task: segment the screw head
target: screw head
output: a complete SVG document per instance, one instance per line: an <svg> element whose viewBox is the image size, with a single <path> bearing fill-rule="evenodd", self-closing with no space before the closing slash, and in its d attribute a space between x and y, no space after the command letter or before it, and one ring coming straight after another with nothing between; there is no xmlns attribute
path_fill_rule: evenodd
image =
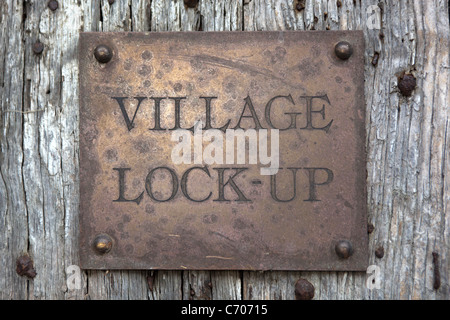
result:
<svg viewBox="0 0 450 320"><path fill-rule="evenodd" d="M336 254L341 258L346 259L350 257L353 253L353 248L351 243L347 240L341 240L336 244L335 249Z"/></svg>
<svg viewBox="0 0 450 320"><path fill-rule="evenodd" d="M94 51L94 55L98 62L102 63L106 63L110 61L111 60L113 55L112 51L108 46L104 45L100 45L96 47Z"/></svg>
<svg viewBox="0 0 450 320"><path fill-rule="evenodd" d="M43 52L44 48L44 44L38 41L35 44L34 42L32 49L35 54L41 54Z"/></svg>
<svg viewBox="0 0 450 320"><path fill-rule="evenodd" d="M55 0L50 0L48 3L48 7L51 11L55 11L58 7L58 2Z"/></svg>
<svg viewBox="0 0 450 320"><path fill-rule="evenodd" d="M94 248L97 252L101 254L105 254L109 252L111 250L113 243L111 237L105 234L99 234L94 240L93 244Z"/></svg>
<svg viewBox="0 0 450 320"><path fill-rule="evenodd" d="M353 52L353 49L350 43L346 41L341 41L335 45L335 53L338 58L342 60L346 60L349 59Z"/></svg>

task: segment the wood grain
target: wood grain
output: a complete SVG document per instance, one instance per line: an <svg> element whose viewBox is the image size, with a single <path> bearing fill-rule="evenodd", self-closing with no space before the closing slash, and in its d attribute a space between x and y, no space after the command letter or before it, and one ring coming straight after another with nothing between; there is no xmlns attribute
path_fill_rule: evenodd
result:
<svg viewBox="0 0 450 320"><path fill-rule="evenodd" d="M0 265L0 299L294 299L294 283L302 276L315 286L315 299L449 299L450 210L449 85L449 21L447 1L402 0L398 1L306 0L304 10L296 10L297 0L200 0L196 8L187 8L181 0L116 0L111 6L108 0L59 0L59 9L50 11L45 0L8 0L0 2ZM78 34L82 31L214 31L266 30L364 30L366 43L365 64L368 193L369 221L376 227L370 236L370 263L380 267L380 288L369 290L366 285L368 274L349 272L131 271L83 271L81 289L70 289L67 284L67 266L78 264L78 69L77 56ZM33 260L37 274L34 280L19 276L15 270L16 259L26 252ZM398 78L405 73L412 73L418 82L410 97L403 96L398 89ZM434 289L433 251L439 254L440 288ZM37 40L44 44L44 51L37 55L31 48ZM384 247L384 258L376 258L375 249ZM377 11L381 19L379 27L372 24Z"/></svg>

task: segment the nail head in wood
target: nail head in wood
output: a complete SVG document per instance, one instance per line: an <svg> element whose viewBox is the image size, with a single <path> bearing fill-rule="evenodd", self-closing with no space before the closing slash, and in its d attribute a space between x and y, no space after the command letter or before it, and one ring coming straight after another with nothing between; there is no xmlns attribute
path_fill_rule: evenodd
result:
<svg viewBox="0 0 450 320"><path fill-rule="evenodd" d="M35 54L41 54L43 52L44 48L44 44L38 41L35 44L34 42L32 49Z"/></svg>
<svg viewBox="0 0 450 320"><path fill-rule="evenodd" d="M315 290L314 286L307 280L302 278L296 282L295 287L295 294L296 300L309 300L313 299L315 291Z"/></svg>
<svg viewBox="0 0 450 320"><path fill-rule="evenodd" d="M199 1L200 0L184 0L184 4L189 8L195 8L197 5Z"/></svg>
<svg viewBox="0 0 450 320"><path fill-rule="evenodd" d="M59 1L54 0L50 0L48 3L48 8L52 11L53 11L57 10L59 5L58 2Z"/></svg>

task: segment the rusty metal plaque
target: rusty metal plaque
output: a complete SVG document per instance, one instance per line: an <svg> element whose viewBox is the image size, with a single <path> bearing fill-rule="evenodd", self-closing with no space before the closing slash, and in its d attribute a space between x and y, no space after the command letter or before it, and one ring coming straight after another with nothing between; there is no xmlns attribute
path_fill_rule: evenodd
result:
<svg viewBox="0 0 450 320"><path fill-rule="evenodd" d="M362 31L289 32L81 33L79 49L80 90L80 258L84 269L335 270L365 270L368 263L366 196L364 73L364 40Z"/></svg>

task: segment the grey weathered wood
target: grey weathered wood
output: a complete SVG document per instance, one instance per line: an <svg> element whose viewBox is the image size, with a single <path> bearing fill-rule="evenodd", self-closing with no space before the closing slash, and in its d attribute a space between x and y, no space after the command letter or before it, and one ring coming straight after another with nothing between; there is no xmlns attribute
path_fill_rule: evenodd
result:
<svg viewBox="0 0 450 320"><path fill-rule="evenodd" d="M30 0L6 0L0 2L0 261L0 299L294 299L294 285L298 278L305 278L315 285L315 299L449 299L450 210L449 85L449 30L448 5L446 1L403 0L399 1L305 0L305 10L296 11L297 0L201 0L196 8L188 8L179 0L117 0L111 5L108 0L59 0L59 8L54 12L48 9L46 1ZM368 191L369 220L376 228L370 236L370 263L380 267L381 288L370 290L366 287L366 273L347 272L133 271L82 271L81 289L74 289L67 285L67 266L78 264L78 86L77 43L79 31L120 31L327 30L364 30L366 42L366 65L365 69ZM33 280L19 276L15 270L15 260L26 252L33 259L37 275ZM417 79L417 87L410 98L402 96L397 87L398 75L410 71ZM441 288L434 290L432 251L440 254ZM372 11L366 12L374 4L380 8L381 28L370 28ZM33 54L32 45L38 40L46 45L41 55ZM385 248L383 259L376 258L373 251L380 246ZM379 55L378 64L372 65L372 57Z"/></svg>

